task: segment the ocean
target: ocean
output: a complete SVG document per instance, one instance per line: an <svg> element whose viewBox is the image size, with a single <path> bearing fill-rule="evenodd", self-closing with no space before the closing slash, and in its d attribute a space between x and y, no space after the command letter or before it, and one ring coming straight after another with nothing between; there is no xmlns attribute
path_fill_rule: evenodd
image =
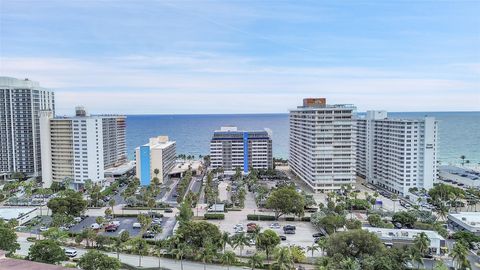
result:
<svg viewBox="0 0 480 270"><path fill-rule="evenodd" d="M167 135L177 143L177 154L206 155L209 151L209 144L213 131L223 126L236 126L240 129L250 130L271 129L273 133L273 151L274 157L288 158L288 139L289 133L288 114L228 114L223 115L127 115L127 149L129 158L133 159L135 147L147 143L150 137L162 135ZM427 115L435 117L438 121L438 157L441 163L460 163L460 155L465 155L467 160L474 164L480 164L480 112L391 112L388 117L397 118L420 118Z"/></svg>

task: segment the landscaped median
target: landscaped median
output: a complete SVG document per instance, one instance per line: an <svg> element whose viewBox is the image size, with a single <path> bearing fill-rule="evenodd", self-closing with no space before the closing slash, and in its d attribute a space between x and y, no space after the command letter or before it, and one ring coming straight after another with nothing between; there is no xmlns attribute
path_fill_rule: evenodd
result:
<svg viewBox="0 0 480 270"><path fill-rule="evenodd" d="M222 213L205 213L204 215L204 219L209 220L221 220L225 219L225 215Z"/></svg>

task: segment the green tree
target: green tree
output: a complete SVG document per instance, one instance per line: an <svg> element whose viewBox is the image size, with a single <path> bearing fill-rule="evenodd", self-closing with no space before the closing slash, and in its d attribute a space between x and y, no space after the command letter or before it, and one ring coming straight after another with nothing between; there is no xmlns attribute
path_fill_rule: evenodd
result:
<svg viewBox="0 0 480 270"><path fill-rule="evenodd" d="M68 259L65 254L64 250L61 248L57 242L53 240L48 239L46 240L41 240L34 243L29 249L28 259L33 261L51 264L57 264Z"/></svg>
<svg viewBox="0 0 480 270"><path fill-rule="evenodd" d="M137 237L130 240L129 240L128 244L131 248L133 252L134 253L139 255L139 265L141 268L142 257L146 255L148 252L148 243L143 239L139 237Z"/></svg>
<svg viewBox="0 0 480 270"><path fill-rule="evenodd" d="M227 265L227 269L229 269L230 265L232 265L236 263L237 261L235 253L231 251L226 251L228 252L224 252L221 256L221 261L223 265Z"/></svg>
<svg viewBox="0 0 480 270"><path fill-rule="evenodd" d="M452 256L456 266L456 269L465 270L470 269L471 266L469 261L468 258L469 251L467 247L460 242L456 242L458 243L455 243L451 251L450 256Z"/></svg>
<svg viewBox="0 0 480 270"><path fill-rule="evenodd" d="M242 256L242 253L245 246L249 246L249 239L244 232L243 232L233 236L231 241L232 241L233 248L236 249L238 246L240 249L240 256Z"/></svg>
<svg viewBox="0 0 480 270"><path fill-rule="evenodd" d="M305 205L303 196L296 191L294 187L289 186L285 186L273 190L267 199L266 208L271 209L275 212L275 216L276 220L283 215L293 214L299 216L303 215Z"/></svg>
<svg viewBox="0 0 480 270"><path fill-rule="evenodd" d="M233 244L231 242L231 238L229 233L227 232L223 232L220 239L220 246L221 246L224 253L225 253L226 246L227 244L229 245Z"/></svg>
<svg viewBox="0 0 480 270"><path fill-rule="evenodd" d="M178 209L179 209L179 213L177 219L180 223L182 225L191 220L194 215L194 214L191 208L191 202L188 200L184 200L180 205Z"/></svg>
<svg viewBox="0 0 480 270"><path fill-rule="evenodd" d="M275 231L268 229L258 235L256 239L256 248L259 250L264 250L266 254L268 260L269 256L276 246L280 244L281 241L280 238Z"/></svg>
<svg viewBox="0 0 480 270"><path fill-rule="evenodd" d="M350 257L355 258L360 258L366 255L373 255L377 254L383 250L384 246L380 239L373 233L363 230L349 230L351 231L340 232L332 235L328 238L326 246L326 251L329 257L334 256Z"/></svg>
<svg viewBox="0 0 480 270"><path fill-rule="evenodd" d="M263 267L264 260L265 258L263 254L259 252L255 252L253 255L248 258L248 264L251 268L253 270L257 267Z"/></svg>
<svg viewBox="0 0 480 270"><path fill-rule="evenodd" d="M392 220L393 223L399 223L409 228L413 228L414 225L417 220L417 219L416 215L412 212L408 212L402 211L403 212L398 212L393 215Z"/></svg>
<svg viewBox="0 0 480 270"><path fill-rule="evenodd" d="M68 238L68 234L67 232L55 227L51 227L46 231L42 233L42 237L43 236L48 239L61 243L62 242Z"/></svg>
<svg viewBox="0 0 480 270"><path fill-rule="evenodd" d="M381 215L375 214L370 214L367 219L370 225L374 227L381 227L381 225L383 222L380 216Z"/></svg>
<svg viewBox="0 0 480 270"><path fill-rule="evenodd" d="M419 251L422 256L425 256L428 250L429 250L430 242L431 242L427 235L426 236L425 232L421 232L421 233L415 236L414 239L413 246Z"/></svg>
<svg viewBox="0 0 480 270"><path fill-rule="evenodd" d="M320 249L319 245L315 243L311 244L313 245L307 246L307 252L311 252L311 257L314 257L314 252L319 251Z"/></svg>
<svg viewBox="0 0 480 270"><path fill-rule="evenodd" d="M294 259L291 253L291 251L289 247L278 247L275 251L274 253L275 261L274 263L275 269L282 270L289 270L294 269Z"/></svg>
<svg viewBox="0 0 480 270"><path fill-rule="evenodd" d="M17 236L13 228L10 228L1 218L0 221L0 249L6 251L10 254L15 252L16 250L20 249L20 245L17 242Z"/></svg>
<svg viewBox="0 0 480 270"><path fill-rule="evenodd" d="M184 243L180 243L175 248L171 250L172 255L174 256L176 260L180 260L181 266L181 270L183 270L183 260L186 255L190 253L190 247Z"/></svg>
<svg viewBox="0 0 480 270"><path fill-rule="evenodd" d="M52 214L64 214L74 216L79 216L86 210L87 202L83 198L82 193L76 192L72 190L65 190L60 196L52 199L47 203L48 208L52 209Z"/></svg>
<svg viewBox="0 0 480 270"><path fill-rule="evenodd" d="M107 255L95 250L90 250L79 259L78 265L81 269L86 270L116 270L120 269L121 264L119 260L115 258L112 258Z"/></svg>
<svg viewBox="0 0 480 270"><path fill-rule="evenodd" d="M306 260L306 256L304 251L302 247L296 245L292 245L291 247L290 245L290 251L294 262L299 263L303 262Z"/></svg>
<svg viewBox="0 0 480 270"><path fill-rule="evenodd" d="M215 257L216 253L216 249L209 241L205 242L203 248L202 246L198 252L197 251L196 259L201 260L204 266L204 270L206 270L206 267L207 263L211 263Z"/></svg>
<svg viewBox="0 0 480 270"><path fill-rule="evenodd" d="M203 247L204 243L208 241L212 243L215 247L221 248L220 242L221 237L221 233L217 226L208 222L203 221L195 222L191 221L184 224L186 225L179 227L176 233L179 238L181 242L189 243L190 247L194 250L198 250L199 248Z"/></svg>

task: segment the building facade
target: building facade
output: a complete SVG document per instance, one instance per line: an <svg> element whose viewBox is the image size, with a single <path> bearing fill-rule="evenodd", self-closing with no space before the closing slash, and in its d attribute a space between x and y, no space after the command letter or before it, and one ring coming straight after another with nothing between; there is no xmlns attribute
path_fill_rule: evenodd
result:
<svg viewBox="0 0 480 270"><path fill-rule="evenodd" d="M356 152L354 120L356 109L353 105L331 105L326 103L326 99L322 98L309 98L303 100L303 106L290 110L289 121L290 126L289 151L289 165L291 170L295 174L311 188L315 191L322 192L338 189L343 185L354 183L356 176L355 172Z"/></svg>
<svg viewBox="0 0 480 270"><path fill-rule="evenodd" d="M53 91L40 87L38 82L27 80L29 79L21 80L9 77L0 77L0 174L7 175L13 172L21 172L27 175L34 176L39 176L41 173L41 159L40 136L39 113L42 110L55 110Z"/></svg>
<svg viewBox="0 0 480 270"><path fill-rule="evenodd" d="M112 115L98 116L89 116L82 107L77 107L76 114L74 117L54 117L52 111L42 111L40 114L41 130L40 128L42 156L47 158L42 158L42 165L44 169L42 173L42 180L45 187L49 187L53 181L60 183L70 178L75 189L81 189L87 179L97 183L104 179L104 170L127 162L125 143L125 116L116 116Z"/></svg>
<svg viewBox="0 0 480 270"><path fill-rule="evenodd" d="M221 127L221 129L214 132L213 136L210 143L210 160L212 168L222 168L226 171L235 171L238 167L246 173L249 171L249 168L260 169L273 169L272 144L272 134L270 130L266 129L262 131L240 131L235 127Z"/></svg>
<svg viewBox="0 0 480 270"><path fill-rule="evenodd" d="M382 187L401 195L406 195L409 189L414 187L428 189L432 188L437 179L437 123L433 117L426 117L422 119L398 119L388 118L387 111L368 111L365 118L357 119L357 174L362 177L368 182Z"/></svg>
<svg viewBox="0 0 480 270"><path fill-rule="evenodd" d="M136 176L140 179L140 183L142 186L146 186L150 184L153 177L157 177L161 183L167 178L170 171L174 168L176 159L176 143L173 141L169 141L168 136L157 136L159 137L150 138L149 143L136 148L135 152L136 168ZM155 174L155 170L158 170L158 174Z"/></svg>

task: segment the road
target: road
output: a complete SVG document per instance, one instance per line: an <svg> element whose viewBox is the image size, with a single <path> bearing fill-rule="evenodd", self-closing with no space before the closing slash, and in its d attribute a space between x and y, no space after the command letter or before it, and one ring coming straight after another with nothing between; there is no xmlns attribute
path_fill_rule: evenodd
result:
<svg viewBox="0 0 480 270"><path fill-rule="evenodd" d="M120 262L135 266L139 266L139 256L124 253L120 253ZM161 261L161 267L165 269L177 270L181 269L180 262L172 259L162 258ZM20 245L20 250L17 251L16 254L24 256L28 256L28 249L33 243L27 241L25 237L19 237L18 241ZM142 267L158 267L159 263L158 257L148 256L144 256L142 259ZM203 264L198 262L184 260L183 265L183 270L194 270L203 269ZM207 264L207 269L212 270L224 270L226 266ZM79 257L86 253L88 250L77 248L78 256ZM117 258L117 254L109 252L102 252L106 254L111 257ZM228 268L234 270L238 270L245 269L241 267L231 266Z"/></svg>

